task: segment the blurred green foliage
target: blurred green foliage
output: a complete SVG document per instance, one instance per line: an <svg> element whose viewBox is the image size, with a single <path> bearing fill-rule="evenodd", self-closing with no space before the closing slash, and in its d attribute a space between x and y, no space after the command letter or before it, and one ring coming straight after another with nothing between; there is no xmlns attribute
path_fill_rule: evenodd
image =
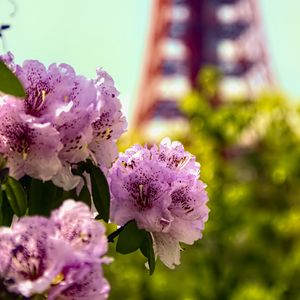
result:
<svg viewBox="0 0 300 300"><path fill-rule="evenodd" d="M188 135L182 136L181 140L189 151L196 155L201 164L201 179L208 184L210 215L205 230L203 239L197 242L182 253L182 264L173 271L159 264L153 276L149 277L143 266L143 258L139 254L127 256L116 255L115 262L105 271L112 285L111 299L140 299L227 300L300 300L300 107L290 103L278 94L265 94L254 101L238 101L222 104L217 88L219 75L213 68L207 68L200 73L197 87L183 102L182 108L188 116L190 131Z"/></svg>

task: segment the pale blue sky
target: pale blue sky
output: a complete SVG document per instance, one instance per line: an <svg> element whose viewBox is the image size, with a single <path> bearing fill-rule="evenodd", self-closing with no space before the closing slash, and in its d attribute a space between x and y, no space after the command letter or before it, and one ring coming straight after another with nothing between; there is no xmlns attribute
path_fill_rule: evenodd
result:
<svg viewBox="0 0 300 300"><path fill-rule="evenodd" d="M11 24L11 29L5 33L8 49L14 53L17 62L21 62L26 59L32 58L40 60L47 65L54 62L63 62L71 64L77 72L89 77L94 77L96 68L101 66L112 75L121 94L123 107L127 117L133 109L133 102L144 51L144 38L147 33L147 27L151 2L147 0L26 0L16 0L18 7L17 12L13 18L9 17L12 7L8 0L0 0L0 23L5 21Z"/></svg>
<svg viewBox="0 0 300 300"><path fill-rule="evenodd" d="M300 37L299 33L300 23L300 0L259 0L260 6L262 10L262 14L271 61L273 70L277 79L279 85L287 94L293 98L300 99Z"/></svg>
<svg viewBox="0 0 300 300"><path fill-rule="evenodd" d="M6 32L7 48L14 53L17 63L29 58L39 59L46 64L54 62L64 62L73 65L77 72L90 77L94 76L96 67L102 66L113 76L120 91L124 109L127 116L132 112L138 80L143 59L144 44L150 12L151 0L27 0L16 0L18 11L13 18L9 17L12 7L8 0L0 0L0 23L7 22L12 25L11 30ZM300 77L300 39L298 31L299 25L300 0L260 0L265 28L274 72L282 89L295 98L300 96L300 86L298 82Z"/></svg>

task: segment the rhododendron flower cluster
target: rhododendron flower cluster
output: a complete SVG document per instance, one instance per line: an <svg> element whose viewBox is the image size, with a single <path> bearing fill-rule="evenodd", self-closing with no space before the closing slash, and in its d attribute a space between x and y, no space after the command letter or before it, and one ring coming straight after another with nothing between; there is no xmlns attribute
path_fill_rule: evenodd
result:
<svg viewBox="0 0 300 300"><path fill-rule="evenodd" d="M13 63L13 57L10 53L1 57L21 81L26 91L26 96L23 101L7 95L0 97L0 153L7 158L10 175L18 179L25 175L46 181L51 179L54 184L68 190L72 189L78 185L80 178L72 174L71 169L72 165L85 160L90 157L106 172L118 155L116 141L126 129L126 122L121 112L121 106L118 98L119 94L115 87L112 78L102 69L97 69L97 76L95 80L91 80L82 76L76 75L72 67L66 64L52 64L47 68L40 62L33 60L25 61L22 66Z"/></svg>
<svg viewBox="0 0 300 300"><path fill-rule="evenodd" d="M107 241L112 242L117 237L116 251L125 254L140 250L147 260L150 274L154 272L157 256L170 269L180 264L181 243L190 244L201 238L208 214L206 186L200 179L200 164L196 162L195 157L185 150L182 144L165 139L157 146L147 147L135 145L119 155L116 144L117 140L126 129L126 122L121 112L121 106L113 79L102 69L97 69L97 77L93 80L77 75L71 66L65 64L45 66L38 61L29 60L20 65L15 64L12 55L8 53L0 58L8 66L0 65L26 92L22 99L0 93L0 225L12 227L0 227L0 286L6 294L12 293L25 297L73 300L98 300L107 299L110 287L103 275L102 265L111 261L103 256L107 251ZM87 204L97 211L96 219L115 223L120 226L106 238L104 226L95 220Z"/></svg>
<svg viewBox="0 0 300 300"><path fill-rule="evenodd" d="M124 225L132 219L136 220L138 227L151 232L153 240L155 252L164 264L171 268L180 263L180 242L191 244L202 237L202 231L207 220L209 210L206 204L208 198L205 189L206 185L199 180L200 166L192 155L184 150L183 146L178 142L172 142L168 139L164 139L157 148L156 144L150 148L135 145L124 153L120 155L110 171L110 185L112 197L111 202L111 216L113 221L120 225Z"/></svg>
<svg viewBox="0 0 300 300"><path fill-rule="evenodd" d="M53 211L50 218L37 216L29 217L23 217L10 228L4 227L0 228L0 276L10 291L28 297L37 294L42 294L48 297L47 299L104 299L108 298L109 285L102 273L102 264L109 262L108 258L103 257L107 250L107 241L103 225L93 219L88 207L82 203L67 199L59 209Z"/></svg>

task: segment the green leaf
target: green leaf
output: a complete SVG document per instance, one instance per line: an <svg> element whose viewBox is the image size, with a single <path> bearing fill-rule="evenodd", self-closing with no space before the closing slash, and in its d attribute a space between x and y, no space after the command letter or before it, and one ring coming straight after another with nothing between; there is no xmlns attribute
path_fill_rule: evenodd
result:
<svg viewBox="0 0 300 300"><path fill-rule="evenodd" d="M82 188L79 194L80 195L76 197L76 199L85 203L90 207L91 207L91 196L88 188L86 184L82 187Z"/></svg>
<svg viewBox="0 0 300 300"><path fill-rule="evenodd" d="M0 184L4 184L6 181L9 173L9 169L7 168L2 168L4 169L0 169Z"/></svg>
<svg viewBox="0 0 300 300"><path fill-rule="evenodd" d="M1 170L6 167L7 162L5 158L0 154L0 170Z"/></svg>
<svg viewBox="0 0 300 300"><path fill-rule="evenodd" d="M5 193L0 189L0 195L1 193L0 200L0 226L9 226L11 225L14 213L12 209L9 204L8 200Z"/></svg>
<svg viewBox="0 0 300 300"><path fill-rule="evenodd" d="M153 247L153 242L151 234L148 231L146 234L146 237L143 242L140 248L140 249L142 253L148 260L149 272L151 276L154 273L156 261L155 262L155 257Z"/></svg>
<svg viewBox="0 0 300 300"><path fill-rule="evenodd" d="M76 189L68 191L63 190L63 189L56 186L50 181L43 182L42 180L32 179L29 190L29 215L40 215L49 216L52 210L60 207L64 200L69 199L73 199L78 200L78 197L76 193Z"/></svg>
<svg viewBox="0 0 300 300"><path fill-rule="evenodd" d="M27 195L27 199L28 198L28 194L29 192L30 186L32 179L30 176L26 175L24 176L18 180L22 186L25 191Z"/></svg>
<svg viewBox="0 0 300 300"><path fill-rule="evenodd" d="M72 199L76 200L78 197L76 192L76 188L68 191L66 191L61 188L57 187L57 190L56 199L53 199L53 203L52 207L55 208L59 207L63 202L64 200L68 199Z"/></svg>
<svg viewBox="0 0 300 300"><path fill-rule="evenodd" d="M47 297L41 294L37 294L39 295L35 295L31 297L31 300L45 300L46 298Z"/></svg>
<svg viewBox="0 0 300 300"><path fill-rule="evenodd" d="M110 202L110 196L109 187L105 176L99 167L95 166L89 159L86 164L86 170L90 175L91 182L92 188L92 195L94 204L98 212L100 217L105 221L108 222L109 218Z"/></svg>
<svg viewBox="0 0 300 300"><path fill-rule="evenodd" d="M21 184L15 179L9 176L7 179L6 183L3 185L5 192L6 195L11 207L16 215L19 217L22 216L26 213L27 207L27 197L25 192Z"/></svg>
<svg viewBox="0 0 300 300"><path fill-rule="evenodd" d="M102 219L108 223L109 218L110 200L109 186L105 176L99 167L93 164L92 160L88 160L85 162L81 162L73 166L72 172L74 175L81 176L85 183L85 184L81 191L79 196L74 198L75 199L80 200L84 202L90 206L91 204L91 198L89 190L88 190L85 177L83 175L84 172L86 172L90 175L92 191L92 197L93 201L98 213L97 219Z"/></svg>
<svg viewBox="0 0 300 300"><path fill-rule="evenodd" d="M0 60L0 90L4 93L12 95L18 97L25 97L25 91L22 85L19 80L13 73L5 64L4 62Z"/></svg>
<svg viewBox="0 0 300 300"><path fill-rule="evenodd" d="M53 208L57 208L61 204L62 200L61 200L63 192L55 186L51 181L43 182L40 180L32 179L29 192L29 215L40 215L49 216Z"/></svg>
<svg viewBox="0 0 300 300"><path fill-rule="evenodd" d="M0 226L2 225L3 221L3 210L2 212L3 208L3 194L2 189L0 184Z"/></svg>
<svg viewBox="0 0 300 300"><path fill-rule="evenodd" d="M135 251L141 247L144 241L147 237L147 232L144 230L138 228L135 220L133 220L124 225L123 229L120 233L118 239L116 248L117 252L121 253L122 254L127 254Z"/></svg>

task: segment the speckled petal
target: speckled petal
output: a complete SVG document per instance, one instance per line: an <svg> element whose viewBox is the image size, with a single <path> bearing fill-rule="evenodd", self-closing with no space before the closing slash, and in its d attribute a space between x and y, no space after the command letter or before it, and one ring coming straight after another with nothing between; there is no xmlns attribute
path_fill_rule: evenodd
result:
<svg viewBox="0 0 300 300"><path fill-rule="evenodd" d="M36 293L42 293L49 288L50 284L60 271L64 264L65 258L68 255L69 249L65 243L54 238L55 230L54 225L48 219L41 217L25 217L15 224L12 229L4 228L0 228L0 244L1 248L0 255L0 261L5 263L1 265L0 271L1 275L4 279L9 290L23 295L28 297Z"/></svg>
<svg viewBox="0 0 300 300"><path fill-rule="evenodd" d="M74 250L83 251L95 257L101 257L107 250L107 239L105 235L105 229L103 225L94 219L87 205L81 202L76 202L73 200L66 200L60 208L52 212L51 218L54 222L59 231L61 238L65 240L72 246Z"/></svg>
<svg viewBox="0 0 300 300"><path fill-rule="evenodd" d="M89 149L99 165L103 169L111 168L110 167L117 157L116 145L116 141L127 128L127 123L125 118L122 114L120 101L118 98L119 93L114 86L114 82L110 75L101 69L97 69L97 78L95 81L95 85L97 89L97 96L99 115L93 123L93 139L89 145ZM105 155L105 153L110 153Z"/></svg>
<svg viewBox="0 0 300 300"><path fill-rule="evenodd" d="M119 225L124 225L127 221L135 219L139 228L143 228L153 234L156 254L164 264L171 268L180 263L180 242L191 244L202 237L202 232L204 228L204 224L207 220L209 210L206 204L208 200L205 184L199 180L200 164L195 161L195 157L185 150L182 144L178 142L172 142L168 139L164 139L159 146L154 145L150 148L135 145L119 155L118 159L110 170L109 178L111 193L111 219Z"/></svg>
<svg viewBox="0 0 300 300"><path fill-rule="evenodd" d="M11 99L11 101L6 102L0 106L0 117L1 121L0 128L0 151L7 159L11 175L18 179L19 178L26 174L37 179L50 180L54 174L56 174L61 167L61 163L58 158L58 154L62 147L59 136L59 133L49 124L40 124L24 120L20 111L20 101Z"/></svg>
<svg viewBox="0 0 300 300"><path fill-rule="evenodd" d="M53 290L54 291L50 291L48 300L60 299L65 300L102 300L107 299L109 294L110 288L109 284L103 275L102 266L95 264L90 264L89 267L89 271L81 278L71 283L65 285L65 287L57 296L57 291Z"/></svg>
<svg viewBox="0 0 300 300"><path fill-rule="evenodd" d="M174 269L176 265L180 265L180 254L181 248L179 243L178 240L169 234L165 233L153 233L153 241L154 251L155 255L159 257L162 262L168 267L171 269Z"/></svg>

